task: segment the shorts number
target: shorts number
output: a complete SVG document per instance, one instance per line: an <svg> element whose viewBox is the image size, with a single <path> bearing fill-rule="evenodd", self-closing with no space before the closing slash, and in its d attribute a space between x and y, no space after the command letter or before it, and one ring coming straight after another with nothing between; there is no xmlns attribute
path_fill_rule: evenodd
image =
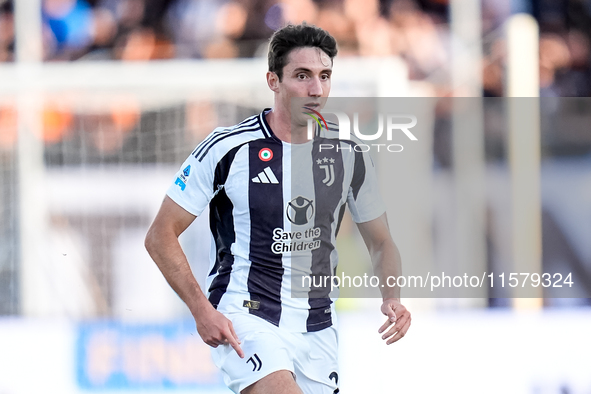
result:
<svg viewBox="0 0 591 394"><path fill-rule="evenodd" d="M334 378L336 384L338 385L338 373L333 371L329 376L329 379L332 380ZM334 391L333 393L335 394L339 393L339 388L337 387Z"/></svg>

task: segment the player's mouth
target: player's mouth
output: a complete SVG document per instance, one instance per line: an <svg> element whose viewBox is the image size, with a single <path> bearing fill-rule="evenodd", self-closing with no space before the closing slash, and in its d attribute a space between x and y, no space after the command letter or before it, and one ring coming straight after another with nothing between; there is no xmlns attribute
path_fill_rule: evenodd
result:
<svg viewBox="0 0 591 394"><path fill-rule="evenodd" d="M321 105L318 103L307 103L302 107L305 109L311 110L315 110L317 111L321 109Z"/></svg>

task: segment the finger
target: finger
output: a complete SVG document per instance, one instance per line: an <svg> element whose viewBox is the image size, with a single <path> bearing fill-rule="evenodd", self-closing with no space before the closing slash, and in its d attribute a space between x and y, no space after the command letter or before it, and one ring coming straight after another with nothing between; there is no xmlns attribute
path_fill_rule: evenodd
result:
<svg viewBox="0 0 591 394"><path fill-rule="evenodd" d="M385 331L389 326L393 324L389 317L389 319L379 328L378 333L381 333Z"/></svg>
<svg viewBox="0 0 591 394"><path fill-rule="evenodd" d="M229 327L231 332L233 336L239 344L241 343L240 339L238 337L233 328L233 325L230 320L229 325Z"/></svg>
<svg viewBox="0 0 591 394"><path fill-rule="evenodd" d="M392 321L390 322L395 322L397 318L395 311L395 307L394 309L391 304L388 304L387 306L387 310L386 312L382 312Z"/></svg>
<svg viewBox="0 0 591 394"><path fill-rule="evenodd" d="M404 317L399 319L396 323L387 333L383 334L382 339L386 339L390 337L399 331L404 325L407 321L407 318L404 318Z"/></svg>
<svg viewBox="0 0 591 394"><path fill-rule="evenodd" d="M244 358L244 353L241 348L238 342L234 336L232 335L226 335L226 337L228 340L233 349L236 351L240 358Z"/></svg>
<svg viewBox="0 0 591 394"><path fill-rule="evenodd" d="M407 330L408 328L409 323L409 319L404 320L400 319L399 324L397 324L388 331L388 333L383 335L381 339L387 340L387 344L392 343L396 341L402 337L406 333L405 331L401 333L401 331L404 329L405 325ZM396 337L395 340L391 340L395 337ZM399 335L397 334L402 333Z"/></svg>
<svg viewBox="0 0 591 394"><path fill-rule="evenodd" d="M398 331L396 335L389 339L385 344L389 345L397 341L403 337L404 337L409 328L411 323L410 318L403 327Z"/></svg>
<svg viewBox="0 0 591 394"><path fill-rule="evenodd" d="M390 309L387 314L387 315L392 323L396 322L397 318L397 316L394 309Z"/></svg>
<svg viewBox="0 0 591 394"><path fill-rule="evenodd" d="M216 342L212 341L206 341L205 343L210 346L214 348L216 348L220 345L219 344L216 340Z"/></svg>

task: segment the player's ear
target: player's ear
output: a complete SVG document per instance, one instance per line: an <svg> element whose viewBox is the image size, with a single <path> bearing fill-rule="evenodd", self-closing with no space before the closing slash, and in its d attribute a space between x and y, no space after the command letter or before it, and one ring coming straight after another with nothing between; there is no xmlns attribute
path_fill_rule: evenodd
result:
<svg viewBox="0 0 591 394"><path fill-rule="evenodd" d="M279 79L278 75L274 72L268 71L266 75L267 81L269 87L272 91L277 93L279 89Z"/></svg>

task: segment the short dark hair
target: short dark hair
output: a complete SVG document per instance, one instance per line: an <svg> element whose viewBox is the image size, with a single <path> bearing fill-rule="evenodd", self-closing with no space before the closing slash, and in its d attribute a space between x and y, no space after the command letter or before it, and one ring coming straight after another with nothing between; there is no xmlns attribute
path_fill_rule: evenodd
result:
<svg viewBox="0 0 591 394"><path fill-rule="evenodd" d="M330 58L331 62L338 52L336 41L330 34L321 28L304 23L297 25L288 25L278 30L272 35L269 46L268 61L269 71L276 73L281 81L283 68L287 63L287 57L292 50L301 47L317 47L324 51Z"/></svg>

